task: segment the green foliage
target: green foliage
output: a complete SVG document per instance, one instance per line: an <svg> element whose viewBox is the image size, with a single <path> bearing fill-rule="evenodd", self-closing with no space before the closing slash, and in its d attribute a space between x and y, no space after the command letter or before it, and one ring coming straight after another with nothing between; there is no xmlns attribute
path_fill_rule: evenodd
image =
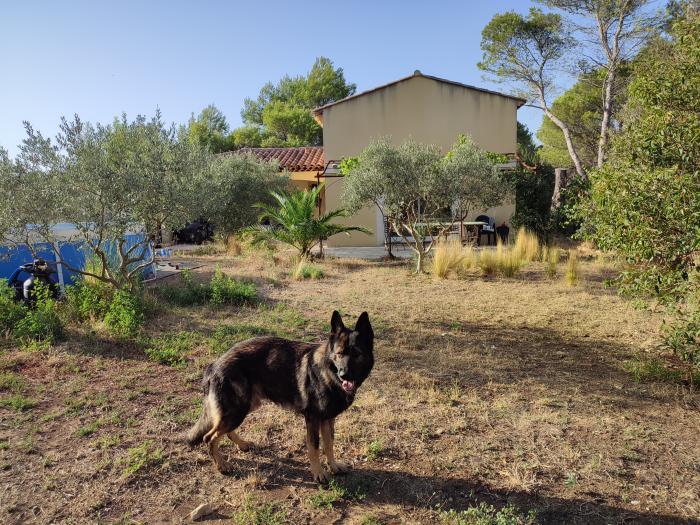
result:
<svg viewBox="0 0 700 525"><path fill-rule="evenodd" d="M249 495L243 498L241 508L233 515L233 523L236 525L283 525L288 522L284 511L278 510L270 503L258 503Z"/></svg>
<svg viewBox="0 0 700 525"><path fill-rule="evenodd" d="M19 412L22 412L30 410L36 406L37 402L35 399L29 398L25 396L21 393L16 393L0 399L0 406L11 408Z"/></svg>
<svg viewBox="0 0 700 525"><path fill-rule="evenodd" d="M131 293L125 290L116 290L113 295L104 317L104 322L111 334L123 338L129 338L138 335L144 320L144 312L143 297L139 292Z"/></svg>
<svg viewBox="0 0 700 525"><path fill-rule="evenodd" d="M557 14L545 13L536 8L530 8L528 15L524 16L514 11L495 15L482 31L481 48L483 52L483 60L477 64L479 68L493 75L497 81L514 81L520 84L524 91L525 96L531 95L540 96L538 89L546 90L554 84L555 65L563 59L574 43L564 30L562 18Z"/></svg>
<svg viewBox="0 0 700 525"><path fill-rule="evenodd" d="M366 450L366 455L368 460L374 460L380 457L384 453L385 449L384 444L382 440L373 440L367 445Z"/></svg>
<svg viewBox="0 0 700 525"><path fill-rule="evenodd" d="M274 202L269 191L284 191L289 185L288 178L279 174L276 163L261 162L255 156L237 154L219 156L212 159L208 167L204 193L202 197L204 214L216 229L217 233L224 237L242 228L256 223L258 213L254 205L259 202L270 204Z"/></svg>
<svg viewBox="0 0 700 525"><path fill-rule="evenodd" d="M365 233L370 232L362 227L340 225L332 222L335 219L349 216L344 209L338 209L321 215L317 213L320 195L323 190L323 184L309 190L294 192L290 194L270 193L276 201L276 206L261 203L257 206L264 211L260 216L260 221L269 221L271 225L262 225L250 227L243 231L251 238L253 244L259 244L270 241L278 241L292 246L298 250L301 258L308 258L313 248L323 240L337 234L357 231Z"/></svg>
<svg viewBox="0 0 700 525"><path fill-rule="evenodd" d="M12 332L16 325L26 314L26 309L22 304L15 301L15 289L9 286L6 279L0 279L0 336L8 335Z"/></svg>
<svg viewBox="0 0 700 525"><path fill-rule="evenodd" d="M685 370L673 369L668 367L661 359L655 358L645 358L635 357L635 358L624 362L623 367L632 377L637 382L661 382L680 383L688 380L694 384L700 383L700 372L693 372L689 373Z"/></svg>
<svg viewBox="0 0 700 525"><path fill-rule="evenodd" d="M534 232L542 239L547 237L551 227L550 213L555 179L554 169L549 164L537 164L534 171L520 167L516 170L504 173L504 178L512 185L515 195L515 212L511 219L512 227L517 229L524 226L527 230Z"/></svg>
<svg viewBox="0 0 700 525"><path fill-rule="evenodd" d="M525 515L513 506L509 504L499 510L482 501L477 507L472 506L463 511L458 511L452 510L440 512L440 521L445 525L537 525L536 513L531 510Z"/></svg>
<svg viewBox="0 0 700 525"><path fill-rule="evenodd" d="M285 76L276 84L268 83L263 87L255 100L248 98L244 101L244 107L241 114L245 126L233 132L236 146L273 146L278 147L289 146L320 145L322 141L322 130L311 114L311 109L346 97L354 93L356 86L346 82L342 68L335 68L329 59L320 56L315 62L307 75L294 77Z"/></svg>
<svg viewBox="0 0 700 525"><path fill-rule="evenodd" d="M212 153L219 153L233 149L234 145L234 138L228 135L229 127L225 117L221 111L213 105L207 105L200 113L196 119L193 114L190 118L187 129L187 136L190 143L194 146L208 151Z"/></svg>
<svg viewBox="0 0 700 525"><path fill-rule="evenodd" d="M69 317L78 321L93 320L99 320L103 319L109 308L111 297L111 290L106 284L99 282L89 282L85 280L79 280L72 285L66 287L65 298L65 309Z"/></svg>
<svg viewBox="0 0 700 525"><path fill-rule="evenodd" d="M158 293L169 302L181 306L191 306L209 303L215 306L221 306L227 304L238 305L254 303L257 297L256 286L252 283L237 281L223 273L218 265L209 283L195 283L191 271L185 270L180 273L181 286L164 286L158 289Z"/></svg>
<svg viewBox="0 0 700 525"><path fill-rule="evenodd" d="M596 165L602 117L601 92L605 72L601 69L596 71L582 74L574 85L552 102L551 111L567 124L580 157L585 166L592 167ZM572 163L561 129L545 115L540 128L537 132L537 137L542 143L540 154L543 161L558 167L570 167ZM614 111L623 106L626 96L625 87L629 77L628 68L623 68L620 72L615 90Z"/></svg>
<svg viewBox="0 0 700 525"><path fill-rule="evenodd" d="M485 209L500 203L506 189L486 152L482 150L468 137L460 136L448 154L444 156L437 146L421 144L409 140L396 147L386 137L373 142L361 153L355 166L345 178L344 202L350 211L356 211L370 205L376 205L396 232L408 239L417 256L417 272L422 272L425 256L432 247L432 242L426 243L426 237L447 229L456 215L466 216L471 209Z"/></svg>
<svg viewBox="0 0 700 525"><path fill-rule="evenodd" d="M626 127L613 141L609 159L603 168L592 175L589 199L581 202L576 209L584 234L604 250L615 250L627 260L630 268L622 274L619 284L624 292L640 296L654 296L671 306L679 321L667 333L667 344L686 359L696 363L700 352L697 316L697 298L700 294L700 262L698 258L700 243L700 117L696 109L700 106L700 85L692 80L700 77L700 17L694 14L673 24L671 41L658 40L649 47L636 63L624 113Z"/></svg>
<svg viewBox="0 0 700 525"><path fill-rule="evenodd" d="M33 303L32 307L26 309L24 317L17 322L13 330L13 335L25 344L32 341L37 342L52 343L61 337L62 333L62 327L56 302L51 296L51 292L49 288L41 282L37 281L32 291Z"/></svg>
<svg viewBox="0 0 700 525"><path fill-rule="evenodd" d="M253 303L257 297L256 286L252 283L248 283L235 280L223 273L218 265L210 283L209 301L216 306L221 306L226 304L233 305L240 305L248 303Z"/></svg>
<svg viewBox="0 0 700 525"><path fill-rule="evenodd" d="M178 332L180 333L168 334L160 337L150 338L143 342L145 346L144 351L148 358L162 364L177 367L183 367L186 363L186 354L192 350L200 340L199 334L195 332Z"/></svg>
<svg viewBox="0 0 700 525"><path fill-rule="evenodd" d="M5 192L0 204L0 242L10 239L39 239L56 247L58 243L68 240L83 244L89 255L104 261L114 258L116 265L105 264L91 276L116 288L136 289L143 269L150 264L150 252L147 248L151 238L157 238L163 225L174 227L190 219L202 209L201 196L208 193L201 190L208 157L202 151L192 147L185 136L163 122L160 113L149 120L141 116L130 122L125 115L108 125L94 125L81 121L77 116L71 121L63 120L54 143L26 124L26 136L13 163L0 152L0 185ZM124 240L127 235L146 227L144 241L130 247ZM64 222L72 224L76 230L67 240L52 227ZM70 270L81 271L64 260L63 265Z"/></svg>

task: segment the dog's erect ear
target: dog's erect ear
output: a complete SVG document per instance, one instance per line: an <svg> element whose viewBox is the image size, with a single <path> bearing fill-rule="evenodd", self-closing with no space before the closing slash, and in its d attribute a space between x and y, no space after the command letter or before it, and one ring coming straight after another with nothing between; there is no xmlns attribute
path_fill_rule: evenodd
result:
<svg viewBox="0 0 700 525"><path fill-rule="evenodd" d="M367 339L372 340L374 336L372 327L369 318L368 314L366 311L361 314L356 323L355 327L355 331L359 333L362 337Z"/></svg>
<svg viewBox="0 0 700 525"><path fill-rule="evenodd" d="M331 332L337 334L342 332L345 328L345 327L340 314L337 310L333 312L331 320Z"/></svg>

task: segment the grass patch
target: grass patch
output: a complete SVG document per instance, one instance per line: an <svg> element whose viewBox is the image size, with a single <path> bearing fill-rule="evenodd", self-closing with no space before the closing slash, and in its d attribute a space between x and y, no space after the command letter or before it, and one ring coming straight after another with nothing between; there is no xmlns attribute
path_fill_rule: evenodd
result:
<svg viewBox="0 0 700 525"><path fill-rule="evenodd" d="M196 332L180 332L149 339L145 342L144 352L149 359L165 365L179 367L186 365L186 354L192 350L200 340L200 335Z"/></svg>
<svg viewBox="0 0 700 525"><path fill-rule="evenodd" d="M38 404L37 401L32 398L27 397L20 393L16 393L9 396L0 399L0 406L11 408L19 412L24 412L32 409Z"/></svg>
<svg viewBox="0 0 700 525"><path fill-rule="evenodd" d="M524 514L510 504L498 510L491 505L481 502L478 506L474 506L462 511L449 510L440 512L439 515L440 522L444 525L537 525L536 513L532 510Z"/></svg>
<svg viewBox="0 0 700 525"><path fill-rule="evenodd" d="M253 283L238 281L226 275L218 265L209 283L195 283L191 270L183 270L180 274L180 286L164 286L158 289L158 294L167 301L178 306L190 306L201 305L209 303L215 306L251 304L257 300L257 290Z"/></svg>
<svg viewBox="0 0 700 525"><path fill-rule="evenodd" d="M294 280L301 280L312 279L316 280L324 277L324 272L320 267L312 265L303 260L296 265L292 275Z"/></svg>
<svg viewBox="0 0 700 525"><path fill-rule="evenodd" d="M546 265L545 269L548 277L551 279L555 278L557 274L560 255L560 251L558 247L554 246L543 248L543 254L542 258Z"/></svg>
<svg viewBox="0 0 700 525"><path fill-rule="evenodd" d="M375 460L383 454L385 450L384 445L382 440L374 440L367 445L366 450L366 456L368 460Z"/></svg>
<svg viewBox="0 0 700 525"><path fill-rule="evenodd" d="M540 254L540 243L537 235L525 229L525 227L521 227L516 236L515 242L513 247L513 251L518 259L528 262L538 261Z"/></svg>
<svg viewBox="0 0 700 525"><path fill-rule="evenodd" d="M209 345L210 351L213 355L218 356L224 353L234 345L239 342L258 336L265 335L271 335L271 331L260 326L241 324L233 324L231 325L224 325L217 327L209 340Z"/></svg>
<svg viewBox="0 0 700 525"><path fill-rule="evenodd" d="M331 510L334 504L344 500L348 500L361 501L366 497L366 493L360 486L353 489L340 484L335 480L331 480L327 488L319 487L318 492L309 497L309 503L316 508L324 508Z"/></svg>
<svg viewBox="0 0 700 525"><path fill-rule="evenodd" d="M258 503L250 496L246 496L243 500L241 509L236 512L233 517L233 523L237 525L284 525L287 521L284 511L276 509L274 505L270 503Z"/></svg>
<svg viewBox="0 0 700 525"><path fill-rule="evenodd" d="M119 463L123 465L122 474L123 477L129 477L139 472L161 464L164 460L163 455L163 449L154 447L151 441L146 441L140 445L128 449L125 457L121 459Z"/></svg>
<svg viewBox="0 0 700 525"><path fill-rule="evenodd" d="M77 435L81 437L86 437L91 435L98 431L102 423L102 421L98 419L86 425L80 427L77 431Z"/></svg>
<svg viewBox="0 0 700 525"><path fill-rule="evenodd" d="M22 392L25 387L25 382L23 378L18 374L8 371L0 372L0 390L15 392Z"/></svg>
<svg viewBox="0 0 700 525"><path fill-rule="evenodd" d="M635 382L658 382L681 383L687 381L692 382L692 384L700 384L700 371L681 370L668 368L661 359L656 358L646 359L638 357L624 362L623 367L632 377Z"/></svg>

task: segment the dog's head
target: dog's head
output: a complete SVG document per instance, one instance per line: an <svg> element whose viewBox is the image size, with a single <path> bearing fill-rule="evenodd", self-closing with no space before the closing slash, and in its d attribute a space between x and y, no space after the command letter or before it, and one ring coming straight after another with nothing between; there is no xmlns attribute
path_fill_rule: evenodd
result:
<svg viewBox="0 0 700 525"><path fill-rule="evenodd" d="M346 328L339 313L334 310L331 320L331 331L329 335L328 354L332 369L340 386L348 394L354 394L357 389L368 376L374 364L373 351L374 336L367 312L363 312L358 319L354 329Z"/></svg>

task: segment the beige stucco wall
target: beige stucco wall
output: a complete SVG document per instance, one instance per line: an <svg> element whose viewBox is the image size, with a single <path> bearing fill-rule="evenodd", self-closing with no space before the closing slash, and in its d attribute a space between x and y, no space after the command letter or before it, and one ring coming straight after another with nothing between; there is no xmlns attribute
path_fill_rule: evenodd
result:
<svg viewBox="0 0 700 525"><path fill-rule="evenodd" d="M401 82L324 109L322 114L325 161L358 155L373 139L384 136L389 137L393 143L398 144L409 138L424 143L436 144L447 152L460 134L468 134L485 150L503 153L516 152L517 101L513 99L445 83L418 75ZM357 233L350 236L336 236L328 241L330 245L341 246L383 245L383 233L380 227L381 213L373 207L343 221L349 224L361 225L377 233L370 236ZM342 206L342 179L326 179L326 209L335 209ZM498 224L512 216L513 206L503 206L494 210Z"/></svg>

